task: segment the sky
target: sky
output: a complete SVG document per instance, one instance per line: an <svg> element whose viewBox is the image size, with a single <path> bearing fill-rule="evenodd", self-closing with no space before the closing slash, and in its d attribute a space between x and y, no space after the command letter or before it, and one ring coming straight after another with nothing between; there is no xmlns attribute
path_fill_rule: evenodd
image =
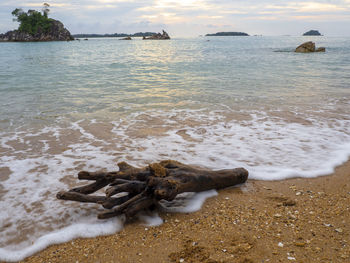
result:
<svg viewBox="0 0 350 263"><path fill-rule="evenodd" d="M350 0L312 0L308 1L290 0L185 0L178 1L171 0L50 0L50 17L60 20L71 33L130 33L150 31L159 32L164 28L171 36L180 37L190 37L223 31L232 31L245 32L251 35L301 35L305 32L312 29L318 30L326 36L350 36ZM41 10L43 2L36 0L0 0L0 33L17 28L18 24L12 21L11 12L16 8Z"/></svg>

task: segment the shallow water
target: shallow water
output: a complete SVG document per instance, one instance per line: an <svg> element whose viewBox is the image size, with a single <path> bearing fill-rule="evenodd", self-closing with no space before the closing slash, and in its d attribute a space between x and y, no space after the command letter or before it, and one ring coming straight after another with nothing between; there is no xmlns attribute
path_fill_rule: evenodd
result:
<svg viewBox="0 0 350 263"><path fill-rule="evenodd" d="M0 56L0 209L0 248L0 259L14 260L28 255L54 242L62 242L78 236L90 236L112 233L123 227L121 219L96 223L95 216L99 207L89 204L84 210L80 204L64 203L55 199L55 192L77 185L75 177L78 170L116 169L116 162L125 161L137 166L165 159L175 159L186 163L217 169L243 166L249 170L251 178L266 180L283 179L296 176L313 177L331 173L335 167L348 159L350 152L350 38L304 37L208 37L191 39L174 39L170 41L121 41L114 39L92 39L86 41L39 43L1 43ZM314 40L317 46L326 46L327 53L299 54L292 52L297 45L308 40ZM46 235L61 228L65 230L50 236ZM87 226L94 231L86 234ZM190 203L184 211L194 205ZM22 254L12 251L20 249Z"/></svg>

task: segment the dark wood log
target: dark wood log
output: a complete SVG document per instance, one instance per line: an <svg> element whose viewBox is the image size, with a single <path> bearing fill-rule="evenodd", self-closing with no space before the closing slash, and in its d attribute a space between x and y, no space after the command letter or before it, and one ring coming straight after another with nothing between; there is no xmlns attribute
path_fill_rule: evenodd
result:
<svg viewBox="0 0 350 263"><path fill-rule="evenodd" d="M79 180L96 180L91 184L73 189L67 192L60 192L56 195L58 199L102 204L104 208L113 209L97 215L99 219L104 219L124 214L128 217L132 217L140 211L151 207L157 204L157 202L163 199L170 201L174 199L178 194L185 192L199 192L214 189L220 189L244 183L248 177L248 171L243 168L230 169L214 171L210 170L197 168L171 160L167 160L158 163L154 163L142 168L136 168L124 162L118 164L120 171L110 172L89 172L83 171L78 174ZM96 191L108 186L105 192L106 196L89 196ZM125 192L127 195L116 198L110 197L116 194Z"/></svg>
<svg viewBox="0 0 350 263"><path fill-rule="evenodd" d="M146 186L146 182L136 181L129 181L129 182L121 184L115 185L113 185L106 190L106 196L110 197L118 193L125 192L127 192L133 194L140 193Z"/></svg>
<svg viewBox="0 0 350 263"><path fill-rule="evenodd" d="M109 181L105 179L100 179L95 182L81 187L74 188L69 191L74 192L75 192L83 194L90 194L95 192L100 189L101 189L109 184Z"/></svg>
<svg viewBox="0 0 350 263"><path fill-rule="evenodd" d="M93 196L72 191L65 192L63 191L58 193L57 194L57 198L63 200L68 200L81 202L88 203L97 203L103 205L104 208L110 209L117 205L119 205L129 200L130 196L128 195L117 198L113 198L102 196Z"/></svg>

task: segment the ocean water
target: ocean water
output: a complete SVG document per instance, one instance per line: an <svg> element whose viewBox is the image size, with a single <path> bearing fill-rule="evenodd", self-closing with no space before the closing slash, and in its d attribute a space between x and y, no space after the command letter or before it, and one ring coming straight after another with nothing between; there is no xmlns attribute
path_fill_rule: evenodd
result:
<svg viewBox="0 0 350 263"><path fill-rule="evenodd" d="M117 170L117 162L126 161L135 166L141 166L164 159L172 159L213 169L244 167L250 172L250 178L262 180L280 180L293 177L314 177L328 174L350 157L350 38L306 37L202 37L190 39L173 39L169 41L120 41L116 39L92 39L85 41L37 43L0 43L0 260L15 261L26 257L53 243L65 242L76 237L89 237L114 233L123 227L123 217L100 221L95 218L100 206L56 200L56 192L77 186L76 173L81 170ZM164 209L171 212L187 212L198 210L206 198L215 195L215 190L203 193L181 197L181 205L167 203ZM326 46L327 53L299 54L292 52L297 45L308 40L315 41L317 46ZM141 224L160 225L163 221L157 216L140 215Z"/></svg>

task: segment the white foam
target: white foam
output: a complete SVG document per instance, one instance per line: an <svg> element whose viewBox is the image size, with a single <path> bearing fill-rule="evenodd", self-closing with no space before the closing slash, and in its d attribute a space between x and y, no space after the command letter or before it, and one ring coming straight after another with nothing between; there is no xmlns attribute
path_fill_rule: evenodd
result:
<svg viewBox="0 0 350 263"><path fill-rule="evenodd" d="M210 112L206 115L197 112L193 121L201 120L206 125L188 126L182 126L178 124L161 136L149 136L145 139L134 138L129 145L129 149L125 154L125 159L134 160L143 160L147 163L156 160L173 159L214 169L220 169L245 166L250 172L250 178L264 180L277 180L295 177L313 177L331 173L336 166L346 161L350 153L350 120L339 120L330 126L327 119L320 121L308 120L310 124L291 123L279 118L269 118L263 113L257 113L251 114L252 120L226 122L222 121L223 116L216 112ZM117 136L127 136L124 130L119 129L114 131ZM159 118L167 119L163 113L152 113ZM187 113L180 113L182 119L188 118ZM137 126L137 120L128 127ZM182 135L177 131L184 131ZM141 151L138 145L142 145ZM202 130L206 133L198 132Z"/></svg>
<svg viewBox="0 0 350 263"><path fill-rule="evenodd" d="M172 201L167 201L163 200L159 203L162 205L164 211L169 212L176 213L174 212L184 213L188 213L195 212L201 209L202 206L206 199L215 196L219 194L214 190L208 190L210 191L206 191L198 193L184 193L177 196L177 198Z"/></svg>
<svg viewBox="0 0 350 263"><path fill-rule="evenodd" d="M146 226L154 227L163 224L163 219L158 215L159 214L155 212L151 214L140 213L138 216L138 218L142 221L143 221Z"/></svg>
<svg viewBox="0 0 350 263"><path fill-rule="evenodd" d="M12 250L0 248L0 260L9 261L19 261L44 249L50 245L63 243L78 238L88 238L95 237L101 235L109 235L117 232L121 230L123 225L123 221L120 217L118 218L114 218L103 222L87 223L83 223L73 224L69 226L42 236L38 239L31 245L24 248L20 250Z"/></svg>
<svg viewBox="0 0 350 263"><path fill-rule="evenodd" d="M213 190L206 191L197 193L183 193L178 195L174 200L170 201L166 201L164 200L160 201L161 208L164 212L175 213L190 213L195 212L200 210L206 199L218 195L217 191ZM142 221L148 226L158 226L162 224L164 220L158 215L159 214L155 212L151 214L139 213L138 218Z"/></svg>

